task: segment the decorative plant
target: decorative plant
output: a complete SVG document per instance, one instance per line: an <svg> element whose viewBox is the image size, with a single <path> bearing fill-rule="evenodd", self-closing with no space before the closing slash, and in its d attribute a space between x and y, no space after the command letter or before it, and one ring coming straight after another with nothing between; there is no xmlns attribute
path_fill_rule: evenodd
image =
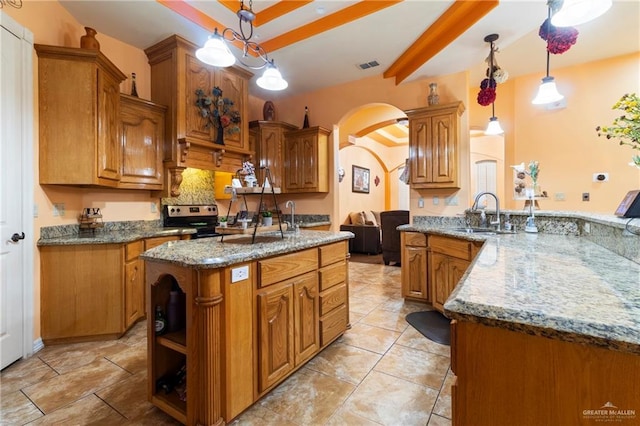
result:
<svg viewBox="0 0 640 426"><path fill-rule="evenodd" d="M528 173L532 180L535 189L535 186L536 188L540 169L538 161L530 161L529 166L528 165L529 170Z"/></svg>
<svg viewBox="0 0 640 426"><path fill-rule="evenodd" d="M611 126L599 126L595 128L599 136L604 136L608 139L616 138L619 139L619 144L629 146L633 149L640 150L640 99L636 93L623 95L611 108L623 111L623 114L615 118ZM630 164L640 168L640 155L634 155Z"/></svg>
<svg viewBox="0 0 640 426"><path fill-rule="evenodd" d="M263 217L272 217L272 212L267 210L268 211L263 211L262 214Z"/></svg>
<svg viewBox="0 0 640 426"><path fill-rule="evenodd" d="M227 220L228 220L226 216L222 216L220 217L219 218L219 222L227 222Z"/></svg>
<svg viewBox="0 0 640 426"><path fill-rule="evenodd" d="M223 97L223 91L217 86L211 90L211 96L207 96L204 90L198 88L195 93L197 95L196 104L200 111L202 117L207 119L206 128L214 127L218 129L222 128L227 135L240 132L241 117L239 111L233 109L234 103L231 99Z"/></svg>

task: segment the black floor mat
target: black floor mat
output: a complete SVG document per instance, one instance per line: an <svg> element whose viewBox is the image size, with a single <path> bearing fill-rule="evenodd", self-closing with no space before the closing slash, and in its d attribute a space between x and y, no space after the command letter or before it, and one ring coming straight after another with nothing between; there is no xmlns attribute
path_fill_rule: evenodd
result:
<svg viewBox="0 0 640 426"><path fill-rule="evenodd" d="M441 312L435 311L425 311L409 313L406 317L406 321L427 338L435 342L446 345L450 345L450 319L446 318Z"/></svg>

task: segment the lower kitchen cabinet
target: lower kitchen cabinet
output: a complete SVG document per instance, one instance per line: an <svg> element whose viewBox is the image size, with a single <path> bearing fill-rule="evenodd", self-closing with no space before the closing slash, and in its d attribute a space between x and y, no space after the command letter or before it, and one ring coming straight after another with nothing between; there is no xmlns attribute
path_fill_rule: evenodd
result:
<svg viewBox="0 0 640 426"><path fill-rule="evenodd" d="M144 262L138 258L139 254L144 251L144 242L140 240L132 243L126 244L125 249L125 269L124 302L125 328L127 329L135 323L139 319L145 317L145 296L144 273Z"/></svg>
<svg viewBox="0 0 640 426"><path fill-rule="evenodd" d="M401 256L401 280L402 296L407 299L422 301L429 301L430 297L429 293L427 267L428 263L427 248L427 237L424 233L414 232L401 232L401 245L402 249Z"/></svg>

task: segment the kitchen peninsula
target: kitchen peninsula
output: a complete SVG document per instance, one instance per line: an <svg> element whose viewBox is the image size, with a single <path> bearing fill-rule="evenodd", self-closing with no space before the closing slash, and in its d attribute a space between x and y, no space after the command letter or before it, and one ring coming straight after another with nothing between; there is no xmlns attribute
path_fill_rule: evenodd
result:
<svg viewBox="0 0 640 426"><path fill-rule="evenodd" d="M278 233L257 235L255 244L251 244L251 236L226 237L223 243L211 238L186 241L173 241L145 252L140 257L145 260L147 296L147 312L155 312L156 308L165 309L172 293L180 292L184 301L182 323L177 331L157 335L151 320L148 330L148 394L151 402L184 424L216 425L233 419L341 335L348 326L348 263L347 240L353 236L349 232L304 231L283 236ZM186 393L165 392L158 385L172 380L186 366Z"/></svg>
<svg viewBox="0 0 640 426"><path fill-rule="evenodd" d="M399 228L404 232L446 236L473 242L483 242L482 247L444 305L444 313L452 320L451 368L458 378L452 388L453 425L495 425L590 424L595 421L612 421L636 425L640 416L640 265L613 251L615 247L634 260L637 254L623 248L636 246L640 237L625 230L626 220L589 215L548 213L546 220L556 216L563 221L563 235L518 233L498 235L468 234L439 226L416 223ZM610 250L601 245L616 246ZM566 235L567 229L572 229L571 235Z"/></svg>

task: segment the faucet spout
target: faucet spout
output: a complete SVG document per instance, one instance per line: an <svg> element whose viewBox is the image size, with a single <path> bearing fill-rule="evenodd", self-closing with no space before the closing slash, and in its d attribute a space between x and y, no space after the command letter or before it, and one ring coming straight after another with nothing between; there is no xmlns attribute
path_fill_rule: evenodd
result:
<svg viewBox="0 0 640 426"><path fill-rule="evenodd" d="M500 221L500 207L499 200L496 194L491 192L485 191L487 192L482 192L477 195L473 204L471 210L476 210L478 206L478 203L481 197L487 195L491 196L495 199L496 205L496 220L488 222L492 225L497 225L497 230L499 231L501 226Z"/></svg>
<svg viewBox="0 0 640 426"><path fill-rule="evenodd" d="M294 231L296 227L295 220L295 202L291 200L288 200L285 204L285 208L290 208L291 210L291 226Z"/></svg>

